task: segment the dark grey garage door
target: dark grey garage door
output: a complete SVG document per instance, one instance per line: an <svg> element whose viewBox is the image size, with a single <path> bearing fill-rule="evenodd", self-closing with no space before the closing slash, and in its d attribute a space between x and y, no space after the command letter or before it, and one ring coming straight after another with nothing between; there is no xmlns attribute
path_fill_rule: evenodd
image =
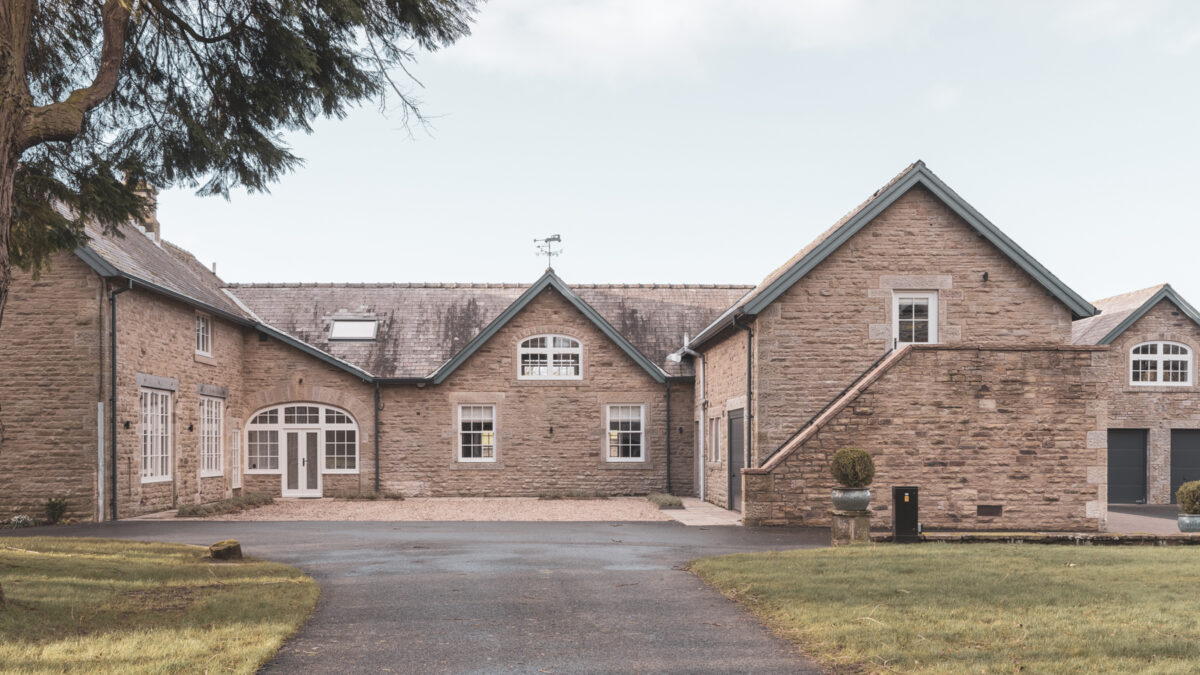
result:
<svg viewBox="0 0 1200 675"><path fill-rule="evenodd" d="M1108 430L1108 502L1112 504L1146 503L1146 452L1147 430Z"/></svg>
<svg viewBox="0 0 1200 675"><path fill-rule="evenodd" d="M1171 438L1171 503L1176 503L1176 492L1183 483L1200 479L1200 430L1173 430Z"/></svg>

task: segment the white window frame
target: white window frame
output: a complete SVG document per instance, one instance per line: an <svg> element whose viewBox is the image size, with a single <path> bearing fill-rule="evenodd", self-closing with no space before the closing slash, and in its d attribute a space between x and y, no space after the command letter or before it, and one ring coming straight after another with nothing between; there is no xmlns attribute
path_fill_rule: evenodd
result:
<svg viewBox="0 0 1200 675"><path fill-rule="evenodd" d="M212 357L212 323L211 318L208 314L201 312L196 312L196 319L195 344L195 353L202 356Z"/></svg>
<svg viewBox="0 0 1200 675"><path fill-rule="evenodd" d="M199 396L199 434L200 478L223 476L223 449L224 427L223 422L224 402L221 398L204 396Z"/></svg>
<svg viewBox="0 0 1200 675"><path fill-rule="evenodd" d="M1195 361L1192 347L1179 342L1166 340L1152 340L1139 343L1131 347L1128 354L1129 358L1127 370L1129 385L1137 387L1188 387L1193 386L1195 377L1194 369ZM1180 382L1175 381L1171 382L1162 381L1164 370L1164 362L1169 362L1181 361L1185 363L1186 381ZM1148 361L1154 365L1155 381L1139 381L1134 379L1134 364L1138 361ZM1134 354L1135 349L1151 345L1156 346L1156 354ZM1168 345L1181 348L1186 352L1183 354L1164 354L1164 348Z"/></svg>
<svg viewBox="0 0 1200 675"><path fill-rule="evenodd" d="M457 406L456 423L456 456L458 461L464 463L496 463L499 454L498 433L498 408L496 404L480 403L462 403ZM486 408L491 410L492 440L491 446L492 450L490 457L464 457L463 452L464 448L463 413L465 408Z"/></svg>
<svg viewBox="0 0 1200 675"><path fill-rule="evenodd" d="M908 344L938 344L938 291L893 291L892 302L892 325L893 345L898 346ZM927 300L929 309L929 339L925 342L900 342L900 324L899 309L901 298L923 298Z"/></svg>
<svg viewBox="0 0 1200 675"><path fill-rule="evenodd" d="M518 344L517 372L519 380L581 380L583 375L583 354L582 341L569 335L557 334L541 334L523 338ZM523 364L523 357L528 354L545 355L547 374L525 374ZM577 360L577 367L575 374L558 374L553 372L555 368L555 356L575 356ZM526 345L530 340L546 339L548 347L531 347ZM571 341L575 345L566 347L555 347L554 342L557 338ZM564 368L569 366L558 366Z"/></svg>
<svg viewBox="0 0 1200 675"><path fill-rule="evenodd" d="M173 430L173 397L170 391L147 388L139 388L139 435L142 483L168 482L172 480ZM151 459L154 466L147 467L147 459Z"/></svg>
<svg viewBox="0 0 1200 675"><path fill-rule="evenodd" d="M240 431L236 430L230 436L231 478L231 489L240 489L242 486L242 457L240 444L241 436Z"/></svg>
<svg viewBox="0 0 1200 675"><path fill-rule="evenodd" d="M645 405L640 403L611 403L605 405L604 448L605 461L617 463L645 462L647 453L647 433L645 421L646 415ZM639 436L639 457L613 457L611 454L613 430L611 426L611 417L614 408L636 408L639 414L638 421L640 429L636 432ZM629 430L623 431L617 429L614 433L635 433Z"/></svg>
<svg viewBox="0 0 1200 675"><path fill-rule="evenodd" d="M721 417L710 417L708 433L710 433L710 439L711 455L710 462L721 462L721 443L722 439L721 430Z"/></svg>
<svg viewBox="0 0 1200 675"><path fill-rule="evenodd" d="M247 420L241 432L244 438L242 451L244 474L256 474L279 475L286 469L286 431L318 431L320 474L361 474L361 463L362 432L355 417L346 410L325 404L299 401L275 404L255 411ZM251 432L276 432L276 468L250 468L250 443L249 436ZM333 457L353 457L354 468L328 468L330 444L327 435L328 431L338 431L353 432L353 440L335 440L334 443L353 444L353 455L333 455ZM287 421L285 409L295 407L316 408L317 421ZM274 411L275 422L254 424L254 420L260 415ZM333 422L327 421L331 413L349 420Z"/></svg>
<svg viewBox="0 0 1200 675"><path fill-rule="evenodd" d="M377 319L333 319L330 326L329 341L375 341L377 334L378 323ZM338 335L338 328L341 327L350 330L354 328L359 328L366 324L370 325L369 333L353 333L349 335ZM349 325L356 324L353 328Z"/></svg>

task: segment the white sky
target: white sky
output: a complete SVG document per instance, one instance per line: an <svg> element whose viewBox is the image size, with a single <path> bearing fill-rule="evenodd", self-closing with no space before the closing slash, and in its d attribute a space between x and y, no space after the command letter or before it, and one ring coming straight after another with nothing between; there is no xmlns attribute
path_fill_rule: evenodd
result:
<svg viewBox="0 0 1200 675"><path fill-rule="evenodd" d="M531 240L559 232L566 250L554 265L567 282L756 282L918 157L967 200L1085 298L1094 299L1167 281L1200 305L1200 235L1194 203L1200 167L1200 3L1147 0L1058 2L910 2L855 0L501 0L484 6L472 36L443 52L424 56L412 70L423 82L424 111L435 117L432 130L406 133L399 119L370 106L290 140L307 165L263 195L235 194L230 202L173 189L159 198L164 235L235 281L533 281L544 269Z"/></svg>

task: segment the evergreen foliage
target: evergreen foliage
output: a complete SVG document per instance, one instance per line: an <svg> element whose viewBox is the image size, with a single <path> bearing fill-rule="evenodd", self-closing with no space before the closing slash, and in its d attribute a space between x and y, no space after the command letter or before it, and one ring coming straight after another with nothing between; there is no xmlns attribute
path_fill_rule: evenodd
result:
<svg viewBox="0 0 1200 675"><path fill-rule="evenodd" d="M850 448L844 448L836 452L832 459L830 467L832 475L839 484L848 488L863 488L869 486L873 481L875 473L875 466L869 453L860 449Z"/></svg>

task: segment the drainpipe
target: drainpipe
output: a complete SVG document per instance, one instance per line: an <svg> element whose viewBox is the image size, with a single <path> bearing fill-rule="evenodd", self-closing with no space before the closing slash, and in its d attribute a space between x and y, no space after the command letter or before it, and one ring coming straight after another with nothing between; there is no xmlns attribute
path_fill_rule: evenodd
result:
<svg viewBox="0 0 1200 675"><path fill-rule="evenodd" d="M117 495L118 482L117 473L117 337L117 327L116 296L133 288L133 283L130 279L128 287L111 290L109 296L110 314L110 452L112 477L110 501L111 509L111 520L118 520Z"/></svg>
<svg viewBox="0 0 1200 675"><path fill-rule="evenodd" d="M377 380L375 384L374 401L374 462L375 466L374 489L377 495L380 491L380 418L379 414L380 408L380 385Z"/></svg>
<svg viewBox="0 0 1200 675"><path fill-rule="evenodd" d="M752 456L751 445L753 422L754 417L751 404L752 390L752 362L753 332L751 326L738 323L738 316L734 316L732 324L746 332L746 387L745 420L745 446L743 450L746 456ZM743 466L750 466L750 462L745 461Z"/></svg>
<svg viewBox="0 0 1200 675"><path fill-rule="evenodd" d="M671 409L671 381L668 376L665 383L666 387L666 460L665 464L666 470L666 494L672 494L671 485Z"/></svg>
<svg viewBox="0 0 1200 675"><path fill-rule="evenodd" d="M704 356L689 347L690 341L685 333L684 338L684 346L679 350L679 354L685 354L693 357L696 363L701 397L700 406L701 410L700 419L700 427L696 432L699 436L698 440L700 455L698 459L700 476L698 491L699 500L704 501L706 480L705 470L707 421L706 417L707 405L707 395L705 381Z"/></svg>

